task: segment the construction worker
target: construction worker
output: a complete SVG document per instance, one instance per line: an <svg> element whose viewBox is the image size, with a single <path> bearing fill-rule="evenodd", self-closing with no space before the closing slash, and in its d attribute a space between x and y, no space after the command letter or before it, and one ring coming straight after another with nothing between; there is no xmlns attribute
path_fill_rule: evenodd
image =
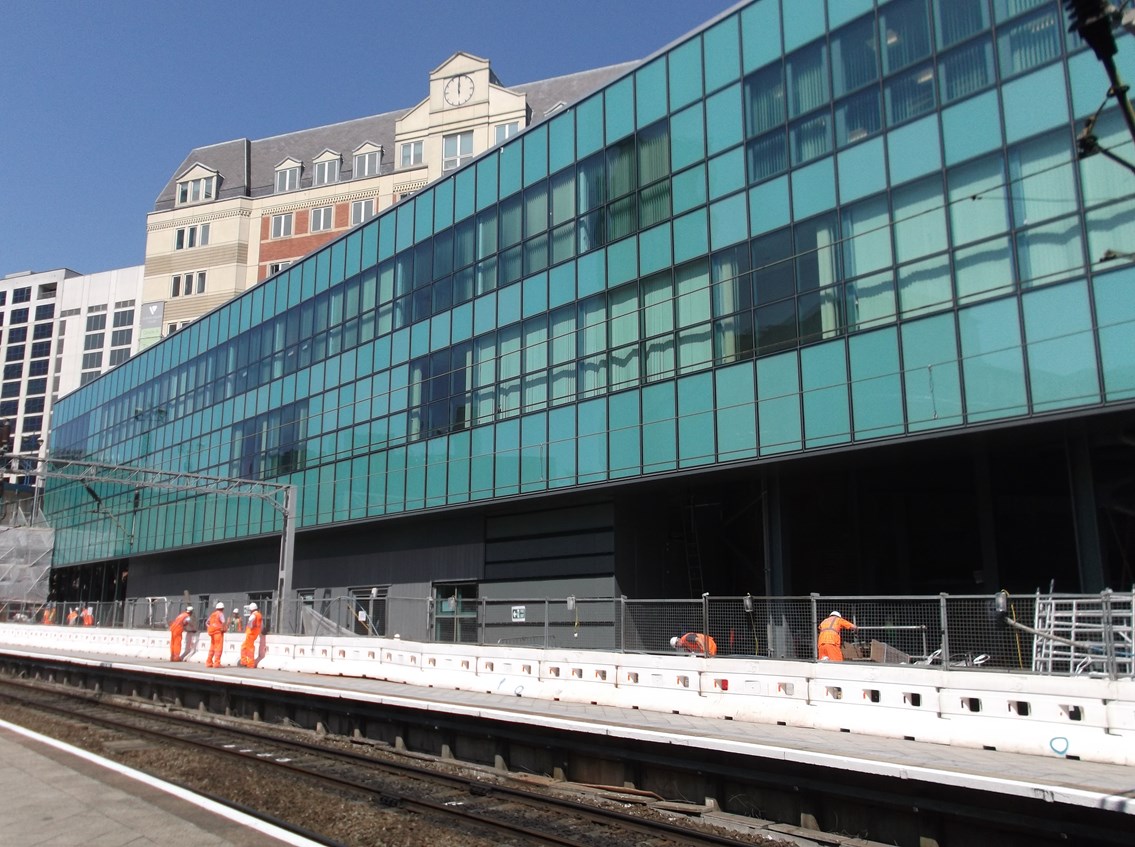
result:
<svg viewBox="0 0 1135 847"><path fill-rule="evenodd" d="M176 616L170 626L171 637L170 652L170 662L176 662L181 661L183 656L183 634L188 626L191 626L193 607L188 605L183 612Z"/></svg>
<svg viewBox="0 0 1135 847"><path fill-rule="evenodd" d="M817 647L819 661L843 661L841 631L845 629L856 630L856 625L850 621L842 617L838 611L834 611L818 625L819 633Z"/></svg>
<svg viewBox="0 0 1135 847"><path fill-rule="evenodd" d="M224 637L226 626L226 618L224 612L225 604L219 601L207 621L207 631L210 641L210 647L207 658L206 667L219 668L224 642Z"/></svg>
<svg viewBox="0 0 1135 847"><path fill-rule="evenodd" d="M75 625L80 615L80 611L77 607L73 607L66 616L66 625Z"/></svg>
<svg viewBox="0 0 1135 847"><path fill-rule="evenodd" d="M83 626L94 626L94 616L92 607L88 606L83 609L81 613L81 621Z"/></svg>
<svg viewBox="0 0 1135 847"><path fill-rule="evenodd" d="M42 624L47 625L53 625L55 622L55 609L51 606L45 606L42 613L41 620Z"/></svg>
<svg viewBox="0 0 1135 847"><path fill-rule="evenodd" d="M680 636L671 637L670 646L676 649L683 649L695 654L701 654L705 656L715 656L717 652L717 645L713 638L705 634L693 632L688 632Z"/></svg>
<svg viewBox="0 0 1135 847"><path fill-rule="evenodd" d="M243 666L251 668L256 666L256 651L257 643L262 631L262 615L254 601L248 605L249 614L247 624L244 629L245 637L242 645L240 663Z"/></svg>

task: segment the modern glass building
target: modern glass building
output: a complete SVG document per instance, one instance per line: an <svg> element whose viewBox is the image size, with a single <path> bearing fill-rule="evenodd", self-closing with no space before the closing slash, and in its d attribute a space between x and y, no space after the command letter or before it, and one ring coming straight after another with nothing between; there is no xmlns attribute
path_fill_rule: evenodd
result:
<svg viewBox="0 0 1135 847"><path fill-rule="evenodd" d="M901 592L1129 588L1135 523L1135 176L1112 157L1077 158L1076 136L1091 115L1100 146L1131 163L1135 152L1099 62L1068 29L1058 0L762 0L741 4L583 100L540 122L59 402L49 444L53 457L287 483L300 491L294 586L301 593L383 590L406 596L694 596L710 593ZM49 485L58 591L129 573L128 596L274 589L280 516L255 500L65 481ZM1135 78L1135 43L1125 38L1117 58L1126 78Z"/></svg>

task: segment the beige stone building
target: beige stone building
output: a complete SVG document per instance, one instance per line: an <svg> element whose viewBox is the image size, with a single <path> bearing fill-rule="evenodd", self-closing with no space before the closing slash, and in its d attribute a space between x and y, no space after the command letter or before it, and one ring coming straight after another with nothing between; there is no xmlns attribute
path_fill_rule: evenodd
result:
<svg viewBox="0 0 1135 847"><path fill-rule="evenodd" d="M513 135L583 97L633 66L627 63L512 87L503 86L487 60L458 52L428 73L427 96L408 109L256 140L243 138L192 149L165 185L148 217L140 343L143 349L289 265L296 260Z"/></svg>

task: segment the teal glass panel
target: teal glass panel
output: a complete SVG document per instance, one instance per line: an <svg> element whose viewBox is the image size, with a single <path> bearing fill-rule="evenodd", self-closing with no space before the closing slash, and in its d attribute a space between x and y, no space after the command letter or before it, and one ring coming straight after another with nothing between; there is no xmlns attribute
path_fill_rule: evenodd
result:
<svg viewBox="0 0 1135 847"><path fill-rule="evenodd" d="M1031 396L1034 412L1098 403L1100 399L1100 387L1096 363L1093 330L1086 281L1080 281L1025 293L1022 298Z"/></svg>
<svg viewBox="0 0 1135 847"><path fill-rule="evenodd" d="M873 7L873 0L837 0L828 3L829 28L834 30L843 24L855 18L861 14L865 14L871 11Z"/></svg>
<svg viewBox="0 0 1135 847"><path fill-rule="evenodd" d="M626 281L636 277L638 273L637 263L638 241L636 237L632 236L607 247L607 285L612 287Z"/></svg>
<svg viewBox="0 0 1135 847"><path fill-rule="evenodd" d="M668 221L642 233L639 237L639 265L641 274L646 275L672 264L671 247L671 225Z"/></svg>
<svg viewBox="0 0 1135 847"><path fill-rule="evenodd" d="M529 130L525 135L523 141L523 182L525 187L532 185L548 175L548 128L546 124L542 124Z"/></svg>
<svg viewBox="0 0 1135 847"><path fill-rule="evenodd" d="M676 468L677 456L676 405L674 383L668 381L646 387L642 391L642 450L643 472L648 473L670 470Z"/></svg>
<svg viewBox="0 0 1135 847"><path fill-rule="evenodd" d="M523 317L527 318L548 310L548 278L546 273L540 273L523 280Z"/></svg>
<svg viewBox="0 0 1135 847"><path fill-rule="evenodd" d="M640 400L638 391L627 391L611 396L609 410L612 427L610 434L610 475L612 479L638 475L642 473L640 415Z"/></svg>
<svg viewBox="0 0 1135 847"><path fill-rule="evenodd" d="M471 462L470 457L471 436L470 432L466 431L452 434L448 440L447 499L450 503L464 502L469 499Z"/></svg>
<svg viewBox="0 0 1135 847"><path fill-rule="evenodd" d="M703 96L702 46L700 36L696 36L670 52L669 60L670 111L675 111Z"/></svg>
<svg viewBox="0 0 1135 847"><path fill-rule="evenodd" d="M897 262L904 262L946 249L946 222L941 177L936 175L893 192L892 199L894 226L894 243Z"/></svg>
<svg viewBox="0 0 1135 847"><path fill-rule="evenodd" d="M1084 206L1089 208L1098 204L1121 199L1130 200L1132 192L1129 179L1117 179L1117 163L1105 156L1097 155L1079 161ZM1129 162L1135 160L1135 146L1118 109L1113 109L1100 116L1096 123L1094 132L1100 146ZM1090 239L1093 245L1090 254L1098 259L1104 252L1096 249L1094 240ZM1097 226L1104 222L1097 220ZM1105 225L1100 229L1109 229Z"/></svg>
<svg viewBox="0 0 1135 847"><path fill-rule="evenodd" d="M880 196L844 207L841 214L843 243L843 267L845 276L852 277L873 272L892 265L892 253L889 226L890 217L885 196Z"/></svg>
<svg viewBox="0 0 1135 847"><path fill-rule="evenodd" d="M409 445L406 449L406 489L405 506L407 510L424 508L425 504L427 443L423 441L418 441Z"/></svg>
<svg viewBox="0 0 1135 847"><path fill-rule="evenodd" d="M503 327L520 320L521 316L521 285L517 283L498 290L497 295L497 325Z"/></svg>
<svg viewBox="0 0 1135 847"><path fill-rule="evenodd" d="M345 245L343 239L333 243L330 250L330 285L337 285L345 279ZM271 316L260 310L261 319L267 319Z"/></svg>
<svg viewBox="0 0 1135 847"><path fill-rule="evenodd" d="M477 183L473 181L477 176L477 171L472 168L466 168L457 172L453 179L454 184L453 193L453 217L454 221L467 219L476 210L477 196Z"/></svg>
<svg viewBox="0 0 1135 847"><path fill-rule="evenodd" d="M791 0L789 13L784 16L784 50L788 52L822 35L825 27L825 0Z"/></svg>
<svg viewBox="0 0 1135 847"><path fill-rule="evenodd" d="M954 245L964 244L1009 230L1008 201L1002 155L996 154L948 170L951 234Z"/></svg>
<svg viewBox="0 0 1135 847"><path fill-rule="evenodd" d="M674 176L672 181L673 201L673 211L675 215L704 204L707 199L706 172L706 166L702 164L684 171Z"/></svg>
<svg viewBox="0 0 1135 847"><path fill-rule="evenodd" d="M946 164L950 165L998 148L1001 144L1000 102L997 90L992 90L943 110L942 115L942 127ZM975 132L974 127L982 127L982 132Z"/></svg>
<svg viewBox="0 0 1135 847"><path fill-rule="evenodd" d="M740 75L740 50L739 17L734 15L715 25L704 33L705 67L705 90L711 92L738 79Z"/></svg>
<svg viewBox="0 0 1135 847"><path fill-rule="evenodd" d="M705 158L705 133L703 103L699 102L689 108L671 117L671 170L676 172Z"/></svg>
<svg viewBox="0 0 1135 847"><path fill-rule="evenodd" d="M726 461L756 457L757 451L756 409L754 362L741 363L714 371L716 395L716 424L718 461Z"/></svg>
<svg viewBox="0 0 1135 847"><path fill-rule="evenodd" d="M749 207L750 235L755 236L781 227L790 222L788 177L784 176L758 186L749 191Z"/></svg>
<svg viewBox="0 0 1135 847"><path fill-rule="evenodd" d="M496 291L474 300L474 335L480 335L493 329L497 326L496 311Z"/></svg>
<svg viewBox="0 0 1135 847"><path fill-rule="evenodd" d="M1067 96L1063 66L1058 63L1003 85L1003 111L1007 143L1011 144L1049 128L1066 125L1069 120Z"/></svg>
<svg viewBox="0 0 1135 847"><path fill-rule="evenodd" d="M387 451L387 460L385 506L385 512L389 513L405 511L406 459L406 447L395 447ZM323 484L321 481L321 502ZM320 513L323 514L322 502Z"/></svg>
<svg viewBox="0 0 1135 847"><path fill-rule="evenodd" d="M430 440L427 444L426 479L426 507L432 507L445 505L447 501L447 463L448 437L438 437Z"/></svg>
<svg viewBox="0 0 1135 847"><path fill-rule="evenodd" d="M1006 299L958 310L967 417L970 422L991 420L1027 413L1018 307L1016 299Z"/></svg>
<svg viewBox="0 0 1135 847"><path fill-rule="evenodd" d="M666 57L662 56L635 72L635 80L637 123L638 128L644 128L667 113Z"/></svg>
<svg viewBox="0 0 1135 847"><path fill-rule="evenodd" d="M738 83L706 99L707 153L711 155L739 144L743 140L741 94L741 85Z"/></svg>
<svg viewBox="0 0 1135 847"><path fill-rule="evenodd" d="M886 171L882 138L875 138L841 151L837 156L839 179L840 202L849 202L884 189Z"/></svg>
<svg viewBox="0 0 1135 847"><path fill-rule="evenodd" d="M712 373L706 372L680 378L677 385L678 403L678 427L679 467L690 467L710 463L715 457Z"/></svg>
<svg viewBox="0 0 1135 847"><path fill-rule="evenodd" d="M1085 215L1088 234L1088 257L1098 262L1102 257L1117 253L1114 244L1126 244L1130 233L1135 231L1135 198L1129 198L1121 202L1095 209Z"/></svg>
<svg viewBox="0 0 1135 847"><path fill-rule="evenodd" d="M779 3L775 0L760 0L741 11L741 20L743 47L744 72L747 73L779 58L782 54L780 16Z"/></svg>
<svg viewBox="0 0 1135 847"><path fill-rule="evenodd" d="M801 375L805 429L805 443L808 448L846 442L850 439L850 421L847 384L847 370L846 351L843 339L803 348L800 353Z"/></svg>
<svg viewBox="0 0 1135 847"><path fill-rule="evenodd" d="M675 262L680 263L694 257L708 253L707 216L705 208L690 213L674 220L674 244Z"/></svg>
<svg viewBox="0 0 1135 847"><path fill-rule="evenodd" d="M745 168L743 148L738 147L731 151L716 157L709 162L709 193L711 199L717 199L745 187Z"/></svg>
<svg viewBox="0 0 1135 847"><path fill-rule="evenodd" d="M579 299L599 292L606 288L606 273L605 250L598 250L581 257L578 261L577 286Z"/></svg>
<svg viewBox="0 0 1135 847"><path fill-rule="evenodd" d="M903 411L898 349L897 328L889 327L877 331L852 336L848 341L851 376L851 391L855 438L861 440L903 433Z"/></svg>
<svg viewBox="0 0 1135 847"><path fill-rule="evenodd" d="M470 499L475 500L491 497L493 490L494 455L494 427L490 425L473 429L471 435L470 460Z"/></svg>
<svg viewBox="0 0 1135 847"><path fill-rule="evenodd" d="M519 493L520 471L519 420L515 418L496 424L495 478L494 496L509 496Z"/></svg>
<svg viewBox="0 0 1135 847"><path fill-rule="evenodd" d="M451 312L446 312L435 316L429 322L430 330L429 334L430 338L430 349L437 350L447 346L451 343Z"/></svg>
<svg viewBox="0 0 1135 847"><path fill-rule="evenodd" d="M890 131L887 136L890 178L892 184L902 183L941 168L941 156L938 120L937 115L932 115Z"/></svg>
<svg viewBox="0 0 1135 847"><path fill-rule="evenodd" d="M544 412L523 417L520 423L521 435L520 458L520 488L522 492L545 490L548 486L548 480L546 464L547 446L547 416Z"/></svg>
<svg viewBox="0 0 1135 847"><path fill-rule="evenodd" d="M434 194L434 231L439 232L453 224L453 216L454 180L450 179L436 183L433 190Z"/></svg>
<svg viewBox="0 0 1135 847"><path fill-rule="evenodd" d="M395 214L397 235L396 242L396 250L401 251L407 249L413 244L414 232L414 212L417 198L413 198L397 206Z"/></svg>
<svg viewBox="0 0 1135 847"><path fill-rule="evenodd" d="M330 283L330 268L329 263L330 251L325 249L318 253L315 257L316 272L315 277L315 290L319 293L328 290ZM255 319L249 312L252 302L252 298L242 298L241 302L242 314L242 321L246 327L260 320L260 314L255 315Z"/></svg>
<svg viewBox="0 0 1135 847"><path fill-rule="evenodd" d="M797 169L792 174L792 194L794 219L800 220L822 211L828 210L835 206L835 187L834 160L829 157Z"/></svg>
<svg viewBox="0 0 1135 847"><path fill-rule="evenodd" d="M745 193L738 193L729 198L716 202L710 206L710 216L711 242L713 251L744 240L748 237L747 207L747 199Z"/></svg>
<svg viewBox="0 0 1135 847"><path fill-rule="evenodd" d="M549 125L548 171L551 175L575 161L575 110L568 110L553 119Z"/></svg>
<svg viewBox="0 0 1135 847"><path fill-rule="evenodd" d="M607 453L608 431L606 398L602 397L581 403L577 406L578 432L578 480L580 484L603 481L607 478L608 462Z"/></svg>
<svg viewBox="0 0 1135 847"><path fill-rule="evenodd" d="M1051 222L1017 233L1016 240L1018 267L1018 274L1022 287L1035 287L1049 284L1083 274L1085 269L1079 217L1070 217L1062 220Z"/></svg>
<svg viewBox="0 0 1135 847"><path fill-rule="evenodd" d="M1008 237L1002 237L956 250L954 261L958 304L963 304L985 299L1013 290L1014 284L1011 248Z"/></svg>
<svg viewBox="0 0 1135 847"><path fill-rule="evenodd" d="M383 260L392 257L395 251L395 238L396 214L388 213L381 216L376 223L379 227L378 252L378 260Z"/></svg>
<svg viewBox="0 0 1135 847"><path fill-rule="evenodd" d="M576 262L568 262L552 268L549 274L549 307L554 308L573 301L577 298L576 289Z"/></svg>
<svg viewBox="0 0 1135 847"><path fill-rule="evenodd" d="M501 198L506 198L520 190L521 186L521 156L522 146L518 142L500 147L499 160L499 190Z"/></svg>
<svg viewBox="0 0 1135 847"><path fill-rule="evenodd" d="M355 231L345 238L346 255L345 260L345 276L349 277L359 272L361 268L361 246L362 238L361 231ZM284 294L284 299L277 298L277 313L281 312L288 305L286 296L287 280L286 276L281 279L281 293Z"/></svg>
<svg viewBox="0 0 1135 847"><path fill-rule="evenodd" d="M548 413L548 473L549 487L554 488L575 485L577 476L576 445L576 407L570 405L554 409Z"/></svg>
<svg viewBox="0 0 1135 847"><path fill-rule="evenodd" d="M424 240L433 234L434 200L434 192L430 189L415 195L415 208L414 237L415 241Z"/></svg>
<svg viewBox="0 0 1135 847"><path fill-rule="evenodd" d="M409 357L409 329L403 329L394 333L391 338L391 360L392 364L400 364L406 361Z"/></svg>
<svg viewBox="0 0 1135 847"><path fill-rule="evenodd" d="M604 95L605 125L606 144L610 144L635 131L635 121L633 76L628 76L606 88Z"/></svg>
<svg viewBox="0 0 1135 847"><path fill-rule="evenodd" d="M574 110L576 118L575 131L576 154L580 159L602 148L604 144L603 111L603 99L602 94L598 94L578 105ZM553 172L559 167L557 162L557 166L552 168Z"/></svg>
<svg viewBox="0 0 1135 847"><path fill-rule="evenodd" d="M1135 298L1130 295L1135 289L1135 267L1129 266L1120 270L1095 275L1093 285L1099 325L1098 331L1100 355L1106 401L1135 398Z"/></svg>
<svg viewBox="0 0 1135 847"><path fill-rule="evenodd" d="M761 456L801 449L802 431L800 413L800 394L798 364L796 350L757 360L757 395L760 447Z"/></svg>
<svg viewBox="0 0 1135 847"><path fill-rule="evenodd" d="M476 194L477 210L480 211L497 202L499 196L498 191L499 159L499 155L489 155L476 163Z"/></svg>

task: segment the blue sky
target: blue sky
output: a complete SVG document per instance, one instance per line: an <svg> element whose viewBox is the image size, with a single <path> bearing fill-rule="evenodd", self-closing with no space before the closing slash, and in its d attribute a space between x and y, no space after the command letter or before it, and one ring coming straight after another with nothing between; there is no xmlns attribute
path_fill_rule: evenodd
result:
<svg viewBox="0 0 1135 847"><path fill-rule="evenodd" d="M240 137L258 138L412 106L425 96L427 72L459 49L488 59L505 86L645 57L735 4L735 0L423 0L397 3L386 0L199 0L190 4L145 0L0 0L0 274L66 267L86 274L143 263L146 215L167 179L192 147Z"/></svg>

